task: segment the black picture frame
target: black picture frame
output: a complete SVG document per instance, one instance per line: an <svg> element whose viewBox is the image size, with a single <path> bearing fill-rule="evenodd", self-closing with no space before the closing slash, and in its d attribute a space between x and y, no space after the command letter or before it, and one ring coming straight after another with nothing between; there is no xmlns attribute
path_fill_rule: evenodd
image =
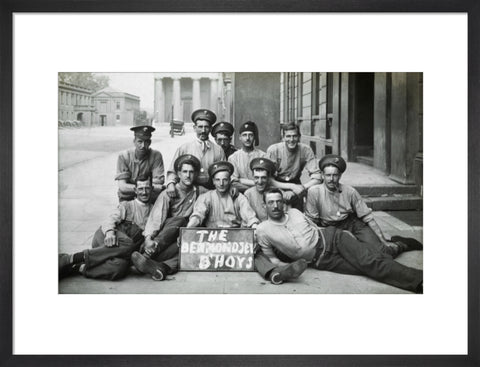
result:
<svg viewBox="0 0 480 367"><path fill-rule="evenodd" d="M2 160L0 167L0 242L0 366L164 366L168 365L195 366L351 366L473 366L480 365L479 351L480 307L479 303L480 255L478 225L479 221L480 169L477 160L480 155L480 128L477 120L480 115L480 62L479 57L480 39L480 2L473 0L418 0L414 1L404 0L345 0L341 1L329 0L292 0L266 1L242 0L226 2L222 0L203 0L199 2L189 0L143 1L114 0L101 2L88 0L66 1L28 0L3 0L1 4L0 24L1 34L0 62L1 140L0 149ZM468 158L468 201L468 242L469 264L468 277L468 355L346 355L227 355L223 356L187 355L169 355L147 356L117 355L113 356L101 355L49 355L45 356L25 355L21 356L12 354L13 311L12 300L13 209L12 196L14 188L13 176L12 55L12 19L15 12L464 12L468 13ZM456 116L451 116L453 124Z"/></svg>

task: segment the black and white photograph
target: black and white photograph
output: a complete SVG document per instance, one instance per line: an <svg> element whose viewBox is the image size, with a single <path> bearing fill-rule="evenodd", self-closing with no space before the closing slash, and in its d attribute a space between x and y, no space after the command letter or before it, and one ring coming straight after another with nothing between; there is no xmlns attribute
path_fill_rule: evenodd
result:
<svg viewBox="0 0 480 367"><path fill-rule="evenodd" d="M90 365L348 365L437 364L468 360L477 337L477 290L475 232L475 169L476 133L470 115L471 92L470 27L477 27L468 13L425 13L414 3L409 8L420 13L382 13L390 8L377 5L373 13L298 12L268 3L262 12L240 11L234 4L185 10L174 4L149 8L142 3L96 13L98 4L78 2L78 13L43 1L42 12L15 11L4 27L12 27L11 76L4 85L13 95L3 104L13 112L4 132L11 137L13 171L2 171L3 180L12 184L11 207L11 246L1 250L5 260L3 288L10 296L5 304L7 357L19 363Z"/></svg>
<svg viewBox="0 0 480 367"><path fill-rule="evenodd" d="M423 293L423 133L423 73L377 72L321 72L115 73L59 72L58 78L59 204L59 293L290 293Z"/></svg>

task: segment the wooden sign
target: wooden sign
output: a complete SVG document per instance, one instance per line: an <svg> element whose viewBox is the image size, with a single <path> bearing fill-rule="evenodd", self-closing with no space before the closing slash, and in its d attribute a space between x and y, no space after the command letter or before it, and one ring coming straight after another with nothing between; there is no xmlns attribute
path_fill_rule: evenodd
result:
<svg viewBox="0 0 480 367"><path fill-rule="evenodd" d="M180 270L187 271L254 271L254 230L241 228L181 228Z"/></svg>

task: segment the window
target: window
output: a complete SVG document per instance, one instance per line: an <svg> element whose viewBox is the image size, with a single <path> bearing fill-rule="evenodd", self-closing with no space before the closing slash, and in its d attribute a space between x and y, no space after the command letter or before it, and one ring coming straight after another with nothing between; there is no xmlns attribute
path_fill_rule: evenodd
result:
<svg viewBox="0 0 480 367"><path fill-rule="evenodd" d="M120 110L120 102L117 101L116 104L116 109L119 110Z"/></svg>
<svg viewBox="0 0 480 367"><path fill-rule="evenodd" d="M120 120L120 115L116 115L116 120L120 121L118 120Z"/></svg>

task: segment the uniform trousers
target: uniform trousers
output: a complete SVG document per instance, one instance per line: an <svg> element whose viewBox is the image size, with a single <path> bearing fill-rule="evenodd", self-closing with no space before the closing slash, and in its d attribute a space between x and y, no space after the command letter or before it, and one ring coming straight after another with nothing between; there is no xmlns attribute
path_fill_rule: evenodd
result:
<svg viewBox="0 0 480 367"><path fill-rule="evenodd" d="M335 227L328 227L321 230L323 234L318 242L316 255L312 262L308 265L319 270L326 270L334 272L348 274L365 275L376 280L393 286L411 291L416 291L423 282L423 271L403 265L395 261L394 258L398 253L398 249L395 247L386 246L380 243L361 242L351 233Z"/></svg>
<svg viewBox="0 0 480 367"><path fill-rule="evenodd" d="M117 226L116 233L117 245L112 247L106 247L104 244L105 235L100 227L94 234L92 242L92 249L84 249L85 265L84 275L88 278L115 280L120 279L126 276L130 263L130 257L133 252L138 250L143 242L144 238L142 234L142 229L133 223L125 222Z"/></svg>
<svg viewBox="0 0 480 367"><path fill-rule="evenodd" d="M175 274L178 270L179 264L179 248L177 241L181 227L185 227L187 224L187 218L183 217L171 217L166 219L159 233L155 236L154 241L158 243L158 245L155 251L150 258L157 262L161 262L168 266L168 275Z"/></svg>
<svg viewBox="0 0 480 367"><path fill-rule="evenodd" d="M255 270L264 278L268 280L270 275L271 271L277 267L277 266L273 264L265 254L260 250L259 250L255 253L254 258L254 262Z"/></svg>
<svg viewBox="0 0 480 367"><path fill-rule="evenodd" d="M373 230L364 222L360 219L354 214L353 214L343 220L332 224L331 225L337 228L345 230L351 232L360 242L367 243L377 243L381 244L380 240Z"/></svg>

